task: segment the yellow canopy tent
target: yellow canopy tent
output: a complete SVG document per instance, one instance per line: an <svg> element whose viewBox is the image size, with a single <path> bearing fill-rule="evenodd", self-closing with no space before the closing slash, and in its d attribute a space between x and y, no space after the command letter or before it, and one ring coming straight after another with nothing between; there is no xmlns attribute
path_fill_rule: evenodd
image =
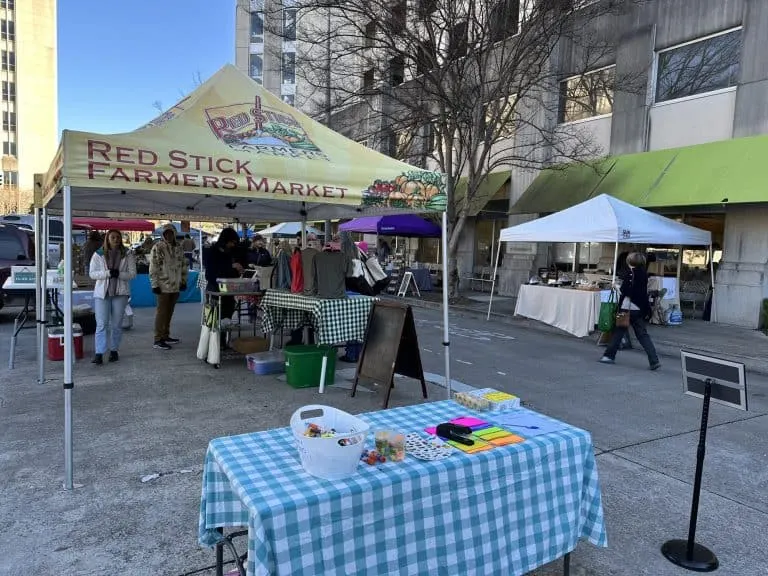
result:
<svg viewBox="0 0 768 576"><path fill-rule="evenodd" d="M71 215L124 215L186 220L260 221L353 218L362 214L413 211L443 211L444 231L446 195L443 175L407 165L351 141L286 104L230 64L224 67L194 92L148 124L130 133L103 135L65 130L56 156L48 172L36 178L36 230L43 232L36 246L46 246L47 210L63 213L65 277L72 277ZM72 425L72 286L67 284L64 289L65 360L64 365L65 417L65 487L73 488ZM40 379L44 380L44 332L38 323ZM38 273L38 311L46 290L46 273ZM444 282L444 341L448 343L447 290ZM449 350L446 345L446 384L450 396ZM447 254L446 237L443 233L443 254Z"/></svg>
<svg viewBox="0 0 768 576"><path fill-rule="evenodd" d="M227 65L181 102L150 123L131 133L102 135L65 130L55 161L43 180L42 203L49 208L63 210L63 185L70 185L72 209L78 213L118 213L195 220L210 218L247 221L264 220L296 220L302 213L312 220L360 216L361 212L389 210L444 211L446 198L442 174L416 168L388 157L348 139L289 106L231 65Z"/></svg>

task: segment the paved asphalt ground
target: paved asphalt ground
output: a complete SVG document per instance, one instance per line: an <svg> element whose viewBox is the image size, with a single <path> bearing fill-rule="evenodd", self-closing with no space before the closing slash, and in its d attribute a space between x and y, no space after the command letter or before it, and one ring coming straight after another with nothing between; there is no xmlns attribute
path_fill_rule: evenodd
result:
<svg viewBox="0 0 768 576"><path fill-rule="evenodd" d="M137 310L136 328L126 335L120 365L97 368L85 362L77 363L75 397L75 480L84 485L72 493L62 491L61 380L39 387L31 351L34 331L23 332L17 368L11 373L6 366L11 315L5 310L0 317L0 574L99 575L103 574L178 575L211 565L213 553L196 545L201 466L209 438L284 425L295 408L318 400L354 412L378 409L381 398L378 391L360 393L354 400L343 390L331 390L323 398L310 390L294 391L274 378L254 378L239 362L215 372L194 360L199 307L183 304L177 313L177 330L185 344L168 354L150 348L151 310ZM497 387L518 394L530 407L590 431L596 446L609 539L607 550L582 542L573 555L573 576L673 576L687 574L664 560L658 549L666 539L686 536L702 401L683 395L679 362L665 358L661 371L651 373L642 352L621 352L614 367L597 364L602 349L574 338L459 317L452 326L452 378L470 385ZM717 575L756 576L768 573L768 478L768 379L748 374L750 413L713 405L697 540L714 550L722 563ZM443 373L440 313L417 309L416 318L425 371ZM418 384L402 381L393 392L393 405L420 402ZM536 571L536 576L558 574L555 564ZM163 472L159 479L141 484L142 475ZM431 385L431 398L444 397L445 390ZM62 365L50 364L58 379Z"/></svg>

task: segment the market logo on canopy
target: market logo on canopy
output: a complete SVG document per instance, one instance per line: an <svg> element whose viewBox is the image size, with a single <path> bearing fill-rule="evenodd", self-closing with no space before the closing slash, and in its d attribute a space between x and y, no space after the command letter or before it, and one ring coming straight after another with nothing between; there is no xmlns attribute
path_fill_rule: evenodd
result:
<svg viewBox="0 0 768 576"><path fill-rule="evenodd" d="M253 103L243 103L205 109L208 125L216 137L234 150L283 157L329 160L327 156L314 144L298 120L290 113L263 105L261 97L256 95Z"/></svg>
<svg viewBox="0 0 768 576"><path fill-rule="evenodd" d="M377 180L367 189L362 192L364 205L398 208L408 208L423 209L433 211L444 211L446 207L445 185L441 173L413 170L402 174L393 180Z"/></svg>

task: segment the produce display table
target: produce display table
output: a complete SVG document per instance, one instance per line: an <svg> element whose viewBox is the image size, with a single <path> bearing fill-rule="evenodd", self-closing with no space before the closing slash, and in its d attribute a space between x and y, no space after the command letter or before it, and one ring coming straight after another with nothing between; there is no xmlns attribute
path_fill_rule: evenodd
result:
<svg viewBox="0 0 768 576"><path fill-rule="evenodd" d="M21 309L14 319L14 325L9 348L9 369L15 369L15 354L18 335L22 329L27 328L26 324L33 312L36 293L36 284L17 284L12 282L12 278L8 277L2 285L2 290L23 300L23 304ZM58 304L58 292L64 288L63 284L46 283L46 324L47 322L47 312L51 311L55 321L61 321L64 315ZM73 282L73 288L77 288L77 284Z"/></svg>
<svg viewBox="0 0 768 576"><path fill-rule="evenodd" d="M270 334L281 328L294 330L309 322L314 330L316 344L333 345L349 341L363 341L371 308L376 298L362 295L352 295L339 299L324 299L271 289L266 291L262 303L263 318L262 325L265 333Z"/></svg>
<svg viewBox="0 0 768 576"><path fill-rule="evenodd" d="M559 429L510 445L472 454L457 451L445 460L426 462L409 456L402 462L370 466L360 463L354 476L336 481L321 480L306 473L299 461L291 429L285 428L215 439L209 443L204 466L198 540L204 546L214 546L223 539L218 528L248 526L248 576L262 575L429 574L523 574L572 552L581 538L603 547L607 542L594 449L588 432L560 423ZM450 400L362 414L358 416L371 425L367 446L372 449L375 429L421 432L426 427L466 414L488 419L488 413L475 413Z"/></svg>
<svg viewBox="0 0 768 576"><path fill-rule="evenodd" d="M536 285L524 284L520 286L514 314L537 320L579 337L586 337L594 329L599 317L601 298L601 291L590 291L564 287L560 288Z"/></svg>

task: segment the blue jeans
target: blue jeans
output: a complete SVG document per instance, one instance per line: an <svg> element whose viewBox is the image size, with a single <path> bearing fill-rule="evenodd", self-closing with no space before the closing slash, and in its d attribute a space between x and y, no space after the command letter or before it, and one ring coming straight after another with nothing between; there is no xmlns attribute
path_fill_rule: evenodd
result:
<svg viewBox="0 0 768 576"><path fill-rule="evenodd" d="M103 298L94 298L95 313L97 325L95 336L95 354L104 354L108 351L118 351L122 335L122 323L129 296L114 296Z"/></svg>
<svg viewBox="0 0 768 576"><path fill-rule="evenodd" d="M634 331L637 339L645 351L647 355L650 366L660 363L653 343L646 329L643 314L639 311L630 311L630 324ZM611 359L615 359L617 353L624 338L628 333L628 328L616 326L613 332L612 339L604 355Z"/></svg>

